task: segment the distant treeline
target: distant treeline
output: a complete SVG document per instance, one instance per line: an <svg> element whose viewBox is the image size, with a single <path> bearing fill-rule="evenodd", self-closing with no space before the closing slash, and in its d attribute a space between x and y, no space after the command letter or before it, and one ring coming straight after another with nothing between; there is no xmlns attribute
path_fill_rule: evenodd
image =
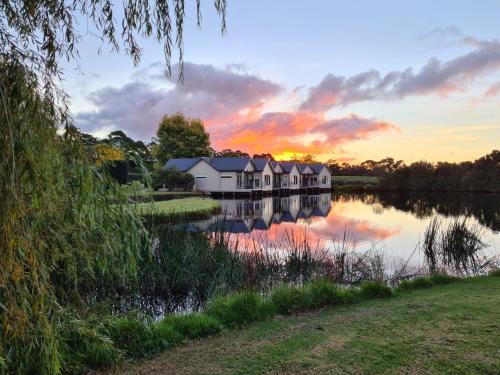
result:
<svg viewBox="0 0 500 375"><path fill-rule="evenodd" d="M332 161L328 163L333 175L342 176L376 176L381 177L379 187L385 189L410 190L449 191L487 191L496 192L500 191L500 151L494 150L489 154L474 161L468 161L459 163L439 162L435 164L424 161L415 162L407 166L403 161L396 161L390 157L379 161L368 160L358 165L351 165L347 163L339 164Z"/></svg>

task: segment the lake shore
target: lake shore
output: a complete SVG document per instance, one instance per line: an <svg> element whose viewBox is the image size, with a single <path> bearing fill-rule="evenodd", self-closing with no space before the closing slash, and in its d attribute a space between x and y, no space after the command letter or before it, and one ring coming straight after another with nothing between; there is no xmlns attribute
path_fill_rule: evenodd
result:
<svg viewBox="0 0 500 375"><path fill-rule="evenodd" d="M394 373L431 374L473 374L496 373L500 370L500 345L497 340L500 333L500 322L497 315L500 310L500 277L473 277L453 284L398 294L393 299L375 300L366 300L351 306L338 306L314 312L289 316L278 316L271 320L254 323L242 330L228 330L216 337L201 339L166 352L152 359L118 369L106 374L297 374Z"/></svg>

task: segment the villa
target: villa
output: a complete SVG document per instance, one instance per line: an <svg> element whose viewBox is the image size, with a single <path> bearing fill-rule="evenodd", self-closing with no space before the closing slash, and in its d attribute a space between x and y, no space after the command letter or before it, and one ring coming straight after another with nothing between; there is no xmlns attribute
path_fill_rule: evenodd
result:
<svg viewBox="0 0 500 375"><path fill-rule="evenodd" d="M274 161L264 158L253 159L246 157L217 157L211 158L201 157L197 158L171 159L165 164L164 169L174 168L181 172L188 173L194 176L195 180L194 190L208 194L215 195L279 195L297 192L311 193L331 190L331 173L326 165L318 163L298 163L290 161Z"/></svg>

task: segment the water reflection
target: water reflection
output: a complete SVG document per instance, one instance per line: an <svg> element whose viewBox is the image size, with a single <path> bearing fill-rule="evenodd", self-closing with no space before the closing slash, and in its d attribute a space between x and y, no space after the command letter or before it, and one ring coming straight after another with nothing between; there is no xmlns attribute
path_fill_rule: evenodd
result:
<svg viewBox="0 0 500 375"><path fill-rule="evenodd" d="M496 253L499 242L500 218L500 194L495 194L386 192L365 194L342 194L294 195L286 197L268 197L257 200L243 199L232 199L220 200L223 214L205 221L191 224L190 231L223 231L237 235L239 250L251 250L257 246L279 249L283 244L283 238L292 236L295 242L304 240L316 242L310 247L318 247L318 240L322 247L333 247L347 235L350 240L352 250L372 247L376 244L389 254L404 258L410 255L421 240L425 229L432 217L437 216L446 222L460 216L466 216L483 228L484 240L489 244L492 251Z"/></svg>

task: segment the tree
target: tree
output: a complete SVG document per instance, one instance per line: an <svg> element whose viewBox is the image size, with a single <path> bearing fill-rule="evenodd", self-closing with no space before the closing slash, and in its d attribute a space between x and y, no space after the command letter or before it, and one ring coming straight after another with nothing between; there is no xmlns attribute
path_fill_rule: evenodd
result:
<svg viewBox="0 0 500 375"><path fill-rule="evenodd" d="M111 146L111 147L119 149L123 151L125 155L125 158L131 166L133 168L140 164L151 165L153 159L150 151L146 145L141 141L135 141L131 138L126 135L122 130L118 130L110 133L108 135L102 142Z"/></svg>
<svg viewBox="0 0 500 375"><path fill-rule="evenodd" d="M210 156L210 145L209 136L205 129L202 121L198 119L194 119L186 118L181 112L171 116L164 116L160 123L157 133L158 145L157 157L162 164L170 159L175 158L182 158Z"/></svg>
<svg viewBox="0 0 500 375"><path fill-rule="evenodd" d="M66 355L74 349L67 346L80 334L75 325L82 321L77 310L85 299L80 293L84 290L123 290L132 284L137 274L137 261L145 239L142 223L131 210L117 203L116 184L95 173L95 168L80 151L83 143L70 132L58 137L57 129L72 126L66 103L68 98L61 89L58 81L62 74L59 64L61 59L72 61L78 54L78 41L82 38L76 24L83 25L84 34L95 35L117 52L121 47L137 65L141 51L137 38L154 38L163 45L167 74L171 74L170 59L173 48L178 47L181 68L178 76L182 80L183 31L186 14L183 0L126 0L122 2L107 0L6 0L0 2L0 148L0 248L2 252L0 259L0 374L59 374L63 370L72 372L75 364L64 362L78 356ZM225 28L226 0L215 0L215 7L222 20L222 32ZM198 25L201 21L200 0L196 0ZM92 137L84 141L93 144Z"/></svg>
<svg viewBox="0 0 500 375"><path fill-rule="evenodd" d="M261 154L254 154L253 157L254 159L261 158L266 158L271 160L274 161L275 159L272 154L268 153L263 153Z"/></svg>
<svg viewBox="0 0 500 375"><path fill-rule="evenodd" d="M225 149L219 152L216 152L214 156L217 157L249 157L249 154L245 152L238 150Z"/></svg>

